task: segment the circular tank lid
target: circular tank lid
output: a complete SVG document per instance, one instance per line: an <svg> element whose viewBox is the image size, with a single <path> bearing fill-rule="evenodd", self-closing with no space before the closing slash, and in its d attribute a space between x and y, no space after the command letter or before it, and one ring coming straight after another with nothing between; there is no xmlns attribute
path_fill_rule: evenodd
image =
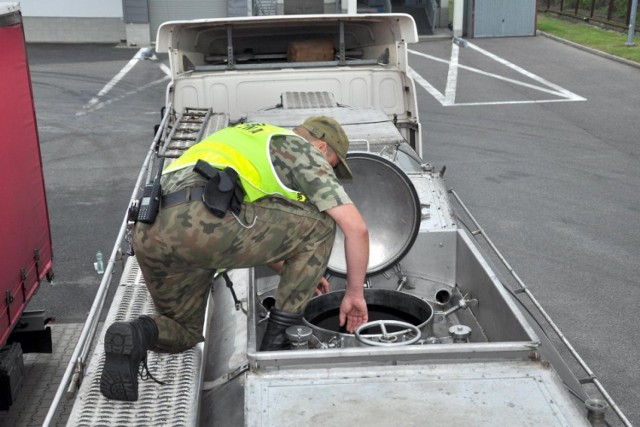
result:
<svg viewBox="0 0 640 427"><path fill-rule="evenodd" d="M389 160L376 154L355 152L347 154L347 161L353 174L353 179L342 181L344 188L366 222L369 232L370 250L367 276L382 272L400 261L413 245L419 230L421 217L419 197L410 179L399 167ZM344 235L338 227L328 267L329 272L345 278L347 272L344 245Z"/></svg>

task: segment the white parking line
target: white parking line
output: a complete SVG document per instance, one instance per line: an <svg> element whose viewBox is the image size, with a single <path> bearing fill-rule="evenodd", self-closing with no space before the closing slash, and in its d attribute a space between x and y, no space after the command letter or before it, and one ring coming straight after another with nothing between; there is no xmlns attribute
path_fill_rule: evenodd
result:
<svg viewBox="0 0 640 427"><path fill-rule="evenodd" d="M459 45L452 43L451 59L449 61L409 49L409 53L442 63L449 64L447 82L444 95L414 70L410 68L409 72L416 82L426 90L439 102L444 106L465 106L539 103L585 101L586 99L522 68L506 60L471 43L466 44L470 48L540 84L538 85L517 80L471 67L459 64ZM522 86L555 96L560 99L550 99L489 102L455 103L459 68L509 83Z"/></svg>
<svg viewBox="0 0 640 427"><path fill-rule="evenodd" d="M120 100L135 94L155 85L163 83L170 79L166 76L156 80L139 87L135 90L129 91L117 97L106 100L98 103L87 109L84 114L91 112L96 111L102 108ZM76 113L76 116L83 115L78 113Z"/></svg>
<svg viewBox="0 0 640 427"><path fill-rule="evenodd" d="M469 47L508 67L522 74L531 79L539 82L547 86L557 90L560 95L565 97L569 100L580 101L585 101L586 99L567 90L557 85L518 66L504 59L473 44L469 43Z"/></svg>
<svg viewBox="0 0 640 427"><path fill-rule="evenodd" d="M451 59L450 59L446 86L445 91L445 105L454 105L457 87L458 68L459 46L453 42L452 46Z"/></svg>
<svg viewBox="0 0 640 427"><path fill-rule="evenodd" d="M76 116L81 116L97 110L118 100L136 93L157 84L163 83L171 77L171 71L165 64L161 63L158 65L167 76L144 85L136 89L118 97L105 101L101 101L126 75L140 61L147 59L156 59L150 53L150 48L141 48L125 66L99 91L97 95L90 99L88 103L84 105L80 111L76 112Z"/></svg>
<svg viewBox="0 0 640 427"><path fill-rule="evenodd" d="M136 54L103 88L99 91L97 95L90 99L88 103L83 106L82 110L76 113L76 116L84 115L89 111L91 111L94 106L99 103L101 98L107 94L134 66L141 59L144 48L141 48Z"/></svg>
<svg viewBox="0 0 640 427"><path fill-rule="evenodd" d="M445 96L434 87L425 79L414 70L410 67L408 67L408 73L410 77L412 77L415 82L426 90L438 101L443 105L445 105Z"/></svg>
<svg viewBox="0 0 640 427"><path fill-rule="evenodd" d="M159 68L169 77L171 77L172 76L171 71L169 67L163 63L160 63Z"/></svg>

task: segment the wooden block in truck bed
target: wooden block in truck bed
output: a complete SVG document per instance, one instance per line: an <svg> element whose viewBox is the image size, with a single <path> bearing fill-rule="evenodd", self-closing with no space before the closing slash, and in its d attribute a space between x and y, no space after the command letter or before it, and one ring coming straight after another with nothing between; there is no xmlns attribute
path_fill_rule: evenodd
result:
<svg viewBox="0 0 640 427"><path fill-rule="evenodd" d="M332 41L328 40L306 40L302 41L297 41L288 43L287 57L287 61L292 62L305 62L326 61L330 61L334 59L334 50Z"/></svg>

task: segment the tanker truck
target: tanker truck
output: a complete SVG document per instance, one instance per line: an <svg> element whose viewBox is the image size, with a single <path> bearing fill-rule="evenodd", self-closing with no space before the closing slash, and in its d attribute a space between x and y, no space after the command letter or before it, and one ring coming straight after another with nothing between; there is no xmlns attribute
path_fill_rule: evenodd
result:
<svg viewBox="0 0 640 427"><path fill-rule="evenodd" d="M91 314L48 416L48 425L63 394L76 397L68 422L70 426L116 425L313 426L524 425L569 426L603 425L607 406L624 425L629 423L593 374L580 379L575 367L591 372L481 228L455 192L446 189L442 170L425 161L415 85L408 72L407 46L418 40L415 23L409 15L397 14L266 16L165 22L159 29L155 50L168 54L172 72L160 123L132 193L133 204L157 174L161 164L168 165L189 147L216 131L240 123L267 123L291 129L313 115L327 115L341 122L350 140L348 162L355 178L343 184L368 224L371 252L364 289L371 320L352 334L338 327L338 308L347 283L343 236L338 232L325 277L330 281L331 292L313 298L305 308L303 321L287 330L292 350L259 351L279 277L266 267L233 270L213 278L204 329L206 341L180 354L149 353L148 368L163 385L150 381L140 382L137 402L108 401L100 392L100 376L104 362L104 332L110 324L153 313L154 309L134 254L128 256L102 331L96 335L98 316ZM94 307L100 308L113 271L114 260L126 253L131 224L126 213Z"/></svg>

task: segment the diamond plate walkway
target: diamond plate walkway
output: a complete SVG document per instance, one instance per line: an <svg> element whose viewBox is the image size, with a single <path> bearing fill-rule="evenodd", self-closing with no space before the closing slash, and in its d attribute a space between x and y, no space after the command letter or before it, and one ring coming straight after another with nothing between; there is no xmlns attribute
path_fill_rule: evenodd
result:
<svg viewBox="0 0 640 427"><path fill-rule="evenodd" d="M85 372L85 377L74 400L63 400L51 425L56 426L161 426L196 425L198 417L198 407L203 371L203 343L179 355L148 352L148 366L153 375L166 385L158 384L151 380L139 382L139 400L135 402L112 401L103 397L99 389L100 376L104 362L103 338L105 329L100 324L90 360ZM23 427L42 426L57 391L84 325L79 324L51 324L53 344L53 354L24 354L25 368L23 382L17 398L8 412L0 412L0 427ZM135 318L139 315L152 313L153 307L136 260L132 257L128 259L120 282L106 320L106 324Z"/></svg>
<svg viewBox="0 0 640 427"><path fill-rule="evenodd" d="M135 402L124 402L106 399L100 392L100 377L105 359L103 341L105 328L103 328L85 372L85 376L77 395L67 425L75 427L84 426L188 426L197 424L199 395L202 382L203 344L181 353L173 354L148 353L148 370L160 381L166 384L161 385L151 380L139 381L139 399ZM106 319L105 325L109 325L113 322L131 320L142 314L153 314L153 303L148 293L140 270L134 257L129 257L123 274Z"/></svg>

